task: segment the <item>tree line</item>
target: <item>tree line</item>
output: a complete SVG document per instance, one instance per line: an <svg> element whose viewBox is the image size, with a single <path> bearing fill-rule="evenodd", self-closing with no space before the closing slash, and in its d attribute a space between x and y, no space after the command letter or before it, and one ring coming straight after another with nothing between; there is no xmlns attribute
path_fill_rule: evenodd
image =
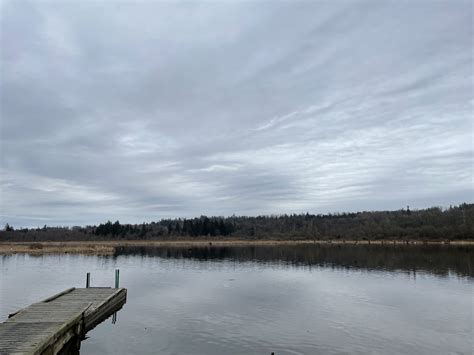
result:
<svg viewBox="0 0 474 355"><path fill-rule="evenodd" d="M0 234L0 240L19 241L77 240L156 239L222 238L263 239L359 240L467 240L474 239L474 204L464 204L444 209L437 207L410 211L409 207L394 211L378 211L328 214L299 214L263 216L198 217L192 218L162 219L156 222L137 224L123 224L118 221L110 221L94 226L24 228L16 229L8 223Z"/></svg>

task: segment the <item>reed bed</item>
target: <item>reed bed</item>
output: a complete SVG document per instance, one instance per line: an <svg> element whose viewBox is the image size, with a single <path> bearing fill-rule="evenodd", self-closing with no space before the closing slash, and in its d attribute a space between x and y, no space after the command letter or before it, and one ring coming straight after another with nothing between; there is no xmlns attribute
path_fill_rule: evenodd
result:
<svg viewBox="0 0 474 355"><path fill-rule="evenodd" d="M87 241L49 242L50 241L38 242L0 242L0 255L19 254L41 255L44 254L70 254L103 255L113 255L117 247L137 246L164 247L199 247L246 246L253 245L257 246L288 245L317 244L354 245L424 245L429 244L474 245L474 241L467 240L447 241L426 241L404 240L239 240L175 240L145 241L141 240L119 241L99 241L95 242Z"/></svg>

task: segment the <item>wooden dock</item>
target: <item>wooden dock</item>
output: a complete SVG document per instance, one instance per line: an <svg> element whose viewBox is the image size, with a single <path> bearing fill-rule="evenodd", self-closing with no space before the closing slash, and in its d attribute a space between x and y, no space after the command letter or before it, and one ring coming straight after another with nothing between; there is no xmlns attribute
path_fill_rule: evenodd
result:
<svg viewBox="0 0 474 355"><path fill-rule="evenodd" d="M125 304L127 292L125 288L91 287L93 288L71 288L51 297L22 309L10 315L6 321L0 324L0 354L40 354L44 355L68 353L74 353L73 348L77 353L81 341L85 336L87 332L116 312Z"/></svg>

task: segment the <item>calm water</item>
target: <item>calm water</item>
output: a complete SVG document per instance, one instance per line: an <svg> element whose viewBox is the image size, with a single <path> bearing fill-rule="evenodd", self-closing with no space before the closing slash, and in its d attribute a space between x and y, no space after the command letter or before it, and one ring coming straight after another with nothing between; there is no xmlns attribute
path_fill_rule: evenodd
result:
<svg viewBox="0 0 474 355"><path fill-rule="evenodd" d="M268 354L369 354L470 354L473 349L473 284L474 249L454 247L295 246L291 247L173 248L129 248L120 250L112 257L69 255L52 255L36 257L22 255L0 256L0 318L5 319L8 313L72 286L83 286L86 272L92 272L92 286L113 285L114 268L121 269L121 285L128 288L128 300L114 325L108 320L89 333L89 338L82 343L81 354Z"/></svg>

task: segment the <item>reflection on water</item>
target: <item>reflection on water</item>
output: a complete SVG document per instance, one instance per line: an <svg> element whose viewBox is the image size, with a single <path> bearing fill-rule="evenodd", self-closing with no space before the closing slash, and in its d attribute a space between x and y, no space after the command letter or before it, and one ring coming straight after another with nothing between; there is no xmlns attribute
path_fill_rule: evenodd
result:
<svg viewBox="0 0 474 355"><path fill-rule="evenodd" d="M0 258L0 315L2 319L10 312L72 286L83 286L86 272L91 272L91 286L114 286L114 269L120 269L121 286L128 288L127 303L120 313L115 325L110 320L95 328L81 346L81 354L272 354L365 354L369 353L398 354L470 354L472 349L472 280L473 250L465 247L433 246L369 246L299 245L294 246L279 246L180 248L128 248L117 250L116 255L105 257L78 255L47 255L41 256L13 255Z"/></svg>
<svg viewBox="0 0 474 355"><path fill-rule="evenodd" d="M152 256L177 259L186 258L204 261L226 260L244 262L284 263L292 265L313 266L326 266L346 268L358 268L372 270L400 270L412 272L422 271L442 276L454 273L460 276L473 276L474 256L474 248L470 246L422 245L338 245L325 244L319 245L310 244L306 245L246 246L232 246L184 247L118 247L115 255L129 255Z"/></svg>

